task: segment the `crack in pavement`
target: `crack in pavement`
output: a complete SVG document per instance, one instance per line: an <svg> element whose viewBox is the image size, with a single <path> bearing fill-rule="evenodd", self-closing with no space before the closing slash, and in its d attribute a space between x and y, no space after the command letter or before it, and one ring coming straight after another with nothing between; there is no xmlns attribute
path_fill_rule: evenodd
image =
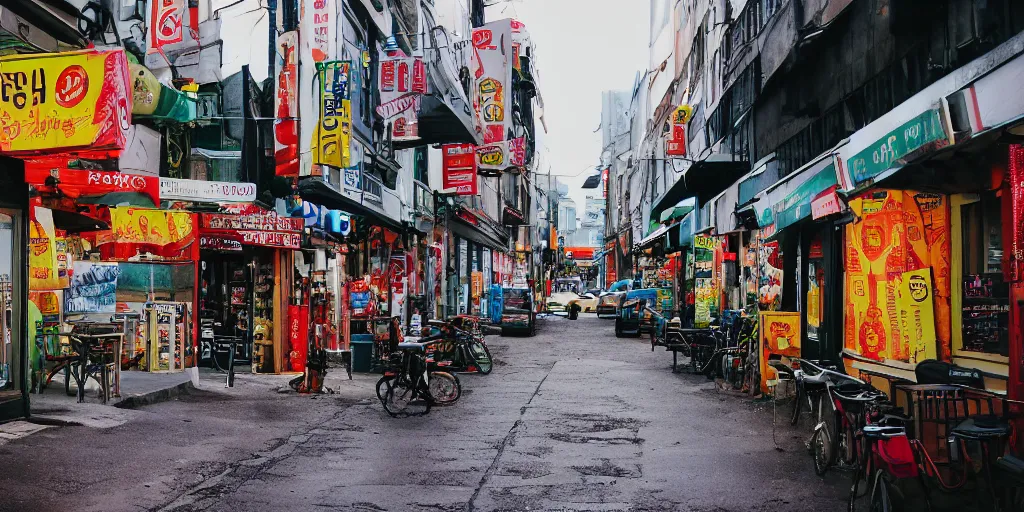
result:
<svg viewBox="0 0 1024 512"><path fill-rule="evenodd" d="M339 411L320 422L309 425L307 429L299 433L287 434L265 450L252 455L249 458L230 463L224 471L185 491L163 506L155 509L159 512L172 512L180 510L204 510L209 508L209 503L203 504L204 501L215 500L226 494L236 491L254 478L262 474L273 465L289 457L297 447L308 442L312 437L313 432L325 425L338 420L348 409L359 402L350 403L340 402L344 406ZM284 448L291 445L290 449Z"/></svg>
<svg viewBox="0 0 1024 512"><path fill-rule="evenodd" d="M499 445L495 455L469 500L466 504L465 509L466 512L473 512L476 500L479 496L489 479L497 470L499 461L507 446L514 444L514 440L518 433L520 426L524 424L522 417L524 416L527 409L539 392L544 383L552 371L557 361L551 364L544 376L540 381L526 403L520 409L520 418L517 419Z"/></svg>

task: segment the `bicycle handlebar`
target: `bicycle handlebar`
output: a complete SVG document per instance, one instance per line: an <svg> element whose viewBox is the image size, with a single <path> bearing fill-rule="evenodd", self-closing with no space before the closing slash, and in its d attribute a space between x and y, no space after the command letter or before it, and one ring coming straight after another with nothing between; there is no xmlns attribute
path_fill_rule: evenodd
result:
<svg viewBox="0 0 1024 512"><path fill-rule="evenodd" d="M806 365L812 369L829 376L839 378L839 379L852 381L861 384L867 384L865 381L849 375L831 370L817 365L805 359L799 358L794 358L801 366Z"/></svg>

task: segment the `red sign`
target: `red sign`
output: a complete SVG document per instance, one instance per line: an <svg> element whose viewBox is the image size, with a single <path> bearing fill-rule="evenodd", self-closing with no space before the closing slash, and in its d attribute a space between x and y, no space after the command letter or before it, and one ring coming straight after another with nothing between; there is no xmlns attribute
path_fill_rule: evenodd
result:
<svg viewBox="0 0 1024 512"><path fill-rule="evenodd" d="M380 87L382 92L394 92L395 84L396 61L392 60L385 60L380 63L381 68L380 75Z"/></svg>
<svg viewBox="0 0 1024 512"><path fill-rule="evenodd" d="M1012 223L1010 228L1011 234L1011 252L1009 256L1009 266L1007 280L1013 282L1018 282L1024 279L1024 145L1016 144L1009 145L1008 166L1009 174L1008 178L1011 191L1011 201Z"/></svg>
<svg viewBox="0 0 1024 512"><path fill-rule="evenodd" d="M673 138L666 142L666 155L671 156L686 156L686 146L685 125L673 125ZM679 136L677 138L677 131Z"/></svg>
<svg viewBox="0 0 1024 512"><path fill-rule="evenodd" d="M237 231L241 238L243 244L266 247L276 247L290 249L299 249L301 245L301 235L297 233L290 233L266 231L244 231Z"/></svg>
<svg viewBox="0 0 1024 512"><path fill-rule="evenodd" d="M201 221L201 227L205 230L224 230L235 231L239 230L260 231L271 231L301 233L304 226L303 218L281 217L271 210L263 210L255 213L235 214L202 214Z"/></svg>
<svg viewBox="0 0 1024 512"><path fill-rule="evenodd" d="M225 234L205 235L199 236L200 246L202 249L206 249L226 251L242 251L242 245L240 241L232 238L230 235L225 233Z"/></svg>
<svg viewBox="0 0 1024 512"><path fill-rule="evenodd" d="M153 201L153 206L159 206L159 178L125 173L104 171L91 171L56 167L50 168L45 160L29 162L25 170L25 181L41 192L53 194L58 192L66 197L77 199L81 197L100 196L111 193L135 192L146 196ZM48 178L53 178L48 184Z"/></svg>
<svg viewBox="0 0 1024 512"><path fill-rule="evenodd" d="M308 351L309 310L306 306L288 305L288 336L290 347L287 353L289 360L290 370L294 372L301 372L305 369Z"/></svg>
<svg viewBox="0 0 1024 512"><path fill-rule="evenodd" d="M181 42L183 38L183 20L185 8L185 0L152 0L152 16L150 20L150 38L148 51L152 53L157 51L164 45Z"/></svg>
<svg viewBox="0 0 1024 512"><path fill-rule="evenodd" d="M443 161L443 188L456 190L457 195L478 195L476 152L474 145L469 144L442 145Z"/></svg>
<svg viewBox="0 0 1024 512"><path fill-rule="evenodd" d="M603 199L607 199L608 195L609 175L611 169L607 168L602 171L602 177Z"/></svg>
<svg viewBox="0 0 1024 512"><path fill-rule="evenodd" d="M832 186L816 196L811 202L812 218L816 220L829 215L842 212L842 204L836 192L838 186Z"/></svg>

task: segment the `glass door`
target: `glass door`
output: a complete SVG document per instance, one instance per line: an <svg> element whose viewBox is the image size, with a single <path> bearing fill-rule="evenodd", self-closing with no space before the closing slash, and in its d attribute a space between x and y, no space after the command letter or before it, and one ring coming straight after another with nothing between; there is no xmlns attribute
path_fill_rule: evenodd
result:
<svg viewBox="0 0 1024 512"><path fill-rule="evenodd" d="M0 310L2 314L0 318L0 404L13 400L20 400L22 396L21 382L23 378L24 365L21 342L24 326L20 323L22 302L17 299L26 293L22 288L21 274L25 265L23 251L16 251L15 247L25 247L20 227L23 219L21 211L0 208Z"/></svg>

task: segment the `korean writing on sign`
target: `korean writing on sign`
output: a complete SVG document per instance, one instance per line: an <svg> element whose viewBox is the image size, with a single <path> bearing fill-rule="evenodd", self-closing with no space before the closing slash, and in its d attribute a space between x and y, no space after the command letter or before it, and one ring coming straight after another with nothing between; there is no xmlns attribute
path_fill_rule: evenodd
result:
<svg viewBox="0 0 1024 512"><path fill-rule="evenodd" d="M242 251L242 245L240 241L218 234L219 235L204 235L200 236L200 248L227 251Z"/></svg>
<svg viewBox="0 0 1024 512"><path fill-rule="evenodd" d="M398 141L418 139L418 112L420 108L421 96L427 91L425 66L421 58L396 58L383 61L380 66L379 77L381 105L375 110L391 127L392 139Z"/></svg>
<svg viewBox="0 0 1024 512"><path fill-rule="evenodd" d="M124 132L130 127L130 108L127 96L128 86L127 62L123 50L69 52L54 54L11 55L0 58L0 135L0 154L60 149L83 148L98 150L123 149L125 142Z"/></svg>
<svg viewBox="0 0 1024 512"><path fill-rule="evenodd" d="M847 160L846 165L854 184L859 184L878 175L887 170L903 163L908 155L930 143L940 147L950 144L942 122L940 109L931 109L908 121Z"/></svg>

